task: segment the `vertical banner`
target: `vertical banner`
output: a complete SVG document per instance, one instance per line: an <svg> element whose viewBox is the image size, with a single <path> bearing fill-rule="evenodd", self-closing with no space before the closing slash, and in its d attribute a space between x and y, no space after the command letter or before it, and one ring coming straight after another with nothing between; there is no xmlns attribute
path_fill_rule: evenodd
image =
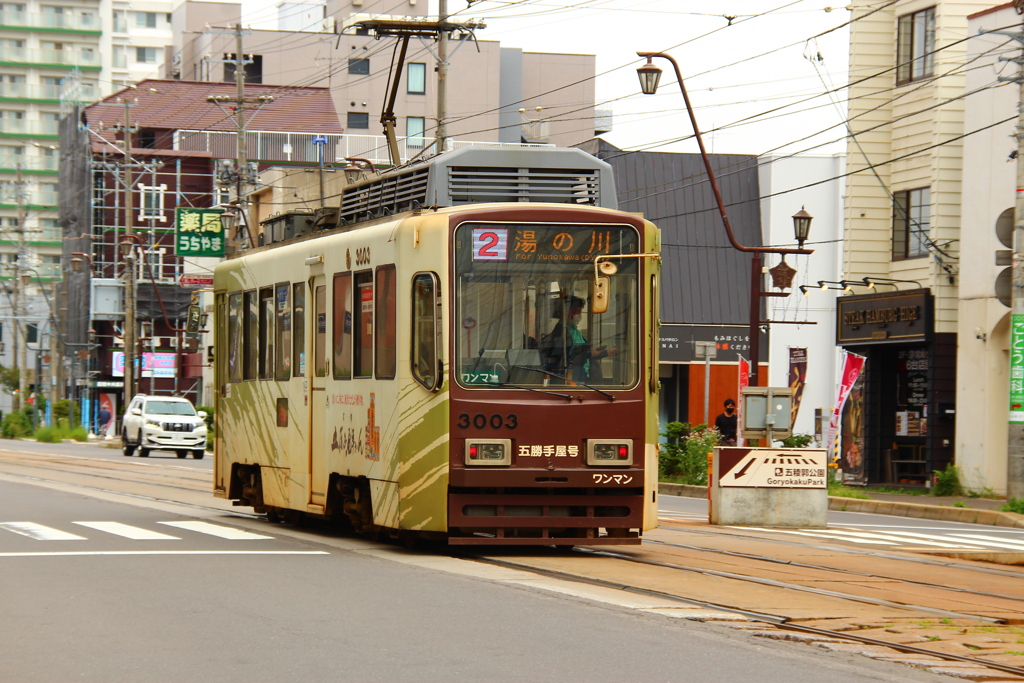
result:
<svg viewBox="0 0 1024 683"><path fill-rule="evenodd" d="M1012 314L1010 337L1010 379L1009 402L1009 423L1024 423L1024 314Z"/></svg>
<svg viewBox="0 0 1024 683"><path fill-rule="evenodd" d="M791 425L795 426L806 381L807 369L807 348L790 347L789 352L789 385L793 392L791 408Z"/></svg>
<svg viewBox="0 0 1024 683"><path fill-rule="evenodd" d="M850 390L841 416L840 425L842 455L840 463L844 483L856 485L866 485L866 471L864 465L864 451L865 433L864 429L865 373L863 367Z"/></svg>
<svg viewBox="0 0 1024 683"><path fill-rule="evenodd" d="M738 358L738 389L736 398L737 404L737 418L736 447L744 447L744 441L742 436L743 418L742 410L743 402L742 397L743 389L749 385L750 371L750 363L740 355Z"/></svg>
<svg viewBox="0 0 1024 683"><path fill-rule="evenodd" d="M827 442L829 450L829 461L838 460L838 440L840 419L845 401L864 366L865 357L843 350L842 371L835 406L832 412L828 429L828 437Z"/></svg>
<svg viewBox="0 0 1024 683"><path fill-rule="evenodd" d="M97 424L97 434L105 436L112 435L114 431L114 426L117 421L117 395L112 393L99 393L99 409L106 408L110 414L110 420L105 424Z"/></svg>

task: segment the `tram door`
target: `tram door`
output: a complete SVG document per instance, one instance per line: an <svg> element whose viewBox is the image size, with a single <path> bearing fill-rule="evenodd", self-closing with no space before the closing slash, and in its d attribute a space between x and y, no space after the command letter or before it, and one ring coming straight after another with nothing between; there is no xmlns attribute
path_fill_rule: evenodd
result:
<svg viewBox="0 0 1024 683"><path fill-rule="evenodd" d="M326 502L327 485L326 468L326 440L325 427L329 403L329 398L326 387L328 373L327 336L327 290L325 277L321 275L311 279L313 299L312 332L313 360L310 379L311 385L309 445L309 504L323 506Z"/></svg>

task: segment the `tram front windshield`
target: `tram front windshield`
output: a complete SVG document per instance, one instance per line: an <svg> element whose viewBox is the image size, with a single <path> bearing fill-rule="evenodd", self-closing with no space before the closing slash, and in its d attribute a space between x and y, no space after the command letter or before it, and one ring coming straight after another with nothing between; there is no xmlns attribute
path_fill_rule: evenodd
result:
<svg viewBox="0 0 1024 683"><path fill-rule="evenodd" d="M625 225L464 223L455 230L456 278L455 379L471 389L586 385L604 388L631 388L639 377L639 258L611 258L618 272L610 278L609 305L604 313L594 313L591 304L594 288L594 258L600 255L639 254L639 237L635 228Z"/></svg>

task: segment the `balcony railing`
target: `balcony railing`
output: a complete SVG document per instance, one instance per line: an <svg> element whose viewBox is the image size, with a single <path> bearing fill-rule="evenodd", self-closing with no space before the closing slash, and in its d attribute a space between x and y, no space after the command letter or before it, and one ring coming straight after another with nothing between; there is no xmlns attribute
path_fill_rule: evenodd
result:
<svg viewBox="0 0 1024 683"><path fill-rule="evenodd" d="M312 142L317 133L285 133L258 131L249 131L246 140L248 155L251 160L318 163L320 159L318 146ZM326 135L327 142L324 146L324 163L343 162L346 157L357 157L367 159L376 164L389 164L390 160L385 136L375 135L334 135ZM192 130L180 130L175 133L174 150L210 152L215 158L235 158L237 151L236 134L231 132L216 132ZM398 139L399 153L403 163L423 151L423 143L430 147L432 138L416 137ZM501 145L513 147L533 147L554 145L524 145L516 143L497 143L493 142L456 140L451 143L454 149L475 145Z"/></svg>
<svg viewBox="0 0 1024 683"><path fill-rule="evenodd" d="M16 83L2 82L0 86L0 97L38 100L42 99L60 101L62 85ZM99 90L93 83L81 83L77 102L90 103L96 101L99 97Z"/></svg>
<svg viewBox="0 0 1024 683"><path fill-rule="evenodd" d="M47 120L43 121L11 118L0 118L0 133L6 133L26 135L59 135L59 122Z"/></svg>
<svg viewBox="0 0 1024 683"><path fill-rule="evenodd" d="M23 170L43 170L54 171L58 170L58 157L53 157L18 155L8 155L6 156L0 156L0 168L10 169L15 168L20 164Z"/></svg>
<svg viewBox="0 0 1024 683"><path fill-rule="evenodd" d="M13 62L37 64L56 64L69 66L90 67L100 67L100 57L98 52L88 50L68 49L64 50L23 48L9 47L0 47L0 62Z"/></svg>
<svg viewBox="0 0 1024 683"><path fill-rule="evenodd" d="M11 11L0 11L0 26L34 28L44 28L95 31L101 31L99 19L96 15L67 13L34 13Z"/></svg>

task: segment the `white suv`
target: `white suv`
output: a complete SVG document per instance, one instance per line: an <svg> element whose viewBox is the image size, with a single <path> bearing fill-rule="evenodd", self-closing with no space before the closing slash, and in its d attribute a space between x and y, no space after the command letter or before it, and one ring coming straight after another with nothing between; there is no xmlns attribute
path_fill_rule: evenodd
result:
<svg viewBox="0 0 1024 683"><path fill-rule="evenodd" d="M203 416L198 414L190 401L184 398L138 394L132 400L127 407L123 421L122 436L122 447L124 456L131 456L137 448L140 457L147 457L152 450L174 451L179 458L186 458L190 451L194 459L202 459L205 454L207 430Z"/></svg>

